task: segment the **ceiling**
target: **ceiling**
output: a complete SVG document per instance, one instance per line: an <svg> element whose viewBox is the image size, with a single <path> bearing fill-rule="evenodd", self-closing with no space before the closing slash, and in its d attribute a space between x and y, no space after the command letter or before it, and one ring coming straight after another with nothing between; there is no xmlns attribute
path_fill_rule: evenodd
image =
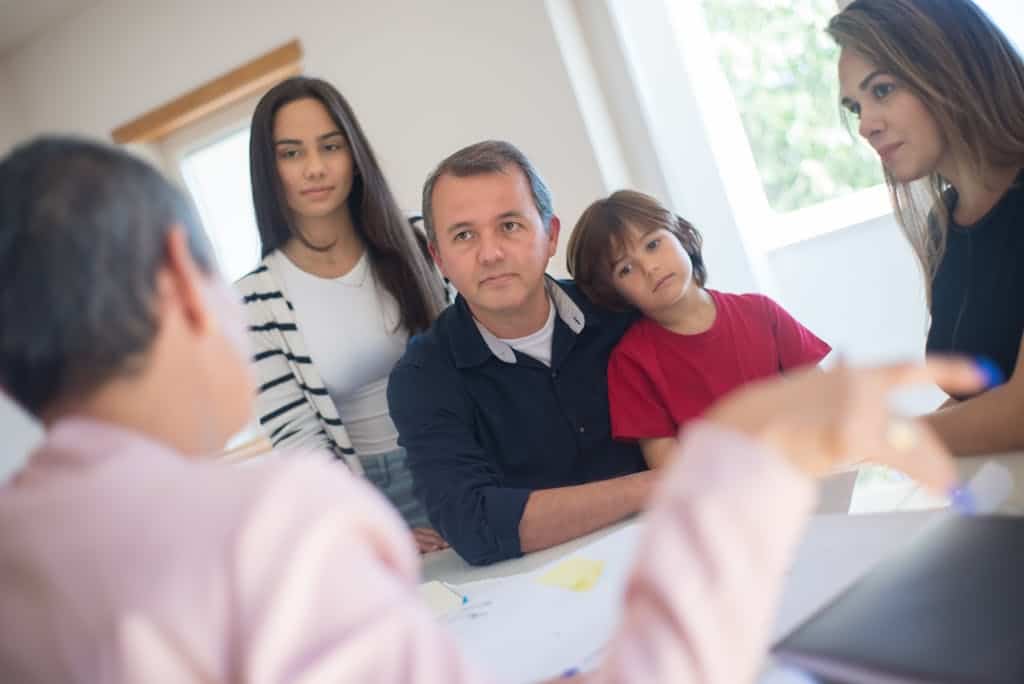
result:
<svg viewBox="0 0 1024 684"><path fill-rule="evenodd" d="M13 51L39 33L54 25L75 15L93 5L98 4L99 0L0 0L0 57Z"/></svg>

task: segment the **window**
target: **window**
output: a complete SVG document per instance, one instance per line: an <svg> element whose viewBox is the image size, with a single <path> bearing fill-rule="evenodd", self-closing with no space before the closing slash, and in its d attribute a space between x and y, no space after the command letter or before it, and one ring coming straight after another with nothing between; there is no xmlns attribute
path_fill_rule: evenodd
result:
<svg viewBox="0 0 1024 684"><path fill-rule="evenodd" d="M1020 52L1024 48L1024 14L1021 10L1020 0L974 0L1008 36L1015 44Z"/></svg>
<svg viewBox="0 0 1024 684"><path fill-rule="evenodd" d="M153 145L154 158L165 171L192 199L215 254L221 274L226 281L233 282L259 265L261 248L252 200L249 169L249 132L253 111L260 94L241 101L180 128ZM245 444L262 433L254 416L247 427L228 441L226 448L231 449Z"/></svg>
<svg viewBox="0 0 1024 684"><path fill-rule="evenodd" d="M758 239L764 249L773 249L891 211L879 162L869 147L860 140L854 128L847 128L839 111L836 71L839 50L823 29L838 9L834 0L794 0L784 3L773 0L701 0L709 34L744 129L771 215ZM1024 45L1024 13L1020 13L1019 0L975 0L1018 46ZM715 102L704 104L712 110L726 108L733 103Z"/></svg>
<svg viewBox="0 0 1024 684"><path fill-rule="evenodd" d="M770 208L779 214L801 209L879 185L884 181L879 161L866 145L855 143L855 132L845 127L839 113L836 68L839 50L823 29L837 10L834 0L704 0L703 7L712 40L736 103Z"/></svg>
<svg viewBox="0 0 1024 684"><path fill-rule="evenodd" d="M111 134L115 142L143 146L139 151L145 156L152 156L168 175L185 186L195 203L214 249L223 275L232 282L258 265L260 248L249 186L248 129L257 100L268 89L285 78L301 73L302 47L298 40L292 40L116 128Z"/></svg>
<svg viewBox="0 0 1024 684"><path fill-rule="evenodd" d="M235 281L258 265L260 258L260 241L256 225L249 175L249 128L246 126L186 153L179 162L180 174L199 211L200 217L215 251L223 275L230 281Z"/></svg>

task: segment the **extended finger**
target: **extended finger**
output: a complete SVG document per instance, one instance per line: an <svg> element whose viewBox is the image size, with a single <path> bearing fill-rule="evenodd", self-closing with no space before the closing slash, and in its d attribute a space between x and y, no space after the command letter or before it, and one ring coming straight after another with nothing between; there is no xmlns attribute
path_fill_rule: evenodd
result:
<svg viewBox="0 0 1024 684"><path fill-rule="evenodd" d="M992 382L991 372L971 359L950 356L930 355L924 363L916 362L906 362L883 365L864 371L869 378L879 383L887 389L920 384L938 384L957 393L972 393L982 390Z"/></svg>

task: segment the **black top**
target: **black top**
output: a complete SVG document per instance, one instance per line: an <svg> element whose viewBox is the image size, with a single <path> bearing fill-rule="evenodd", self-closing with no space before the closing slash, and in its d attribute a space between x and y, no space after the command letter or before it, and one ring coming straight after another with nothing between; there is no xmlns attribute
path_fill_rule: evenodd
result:
<svg viewBox="0 0 1024 684"><path fill-rule="evenodd" d="M607 312L592 305L571 281L561 281L553 287L561 287L583 314L583 326L578 335L556 314L550 367L516 351L514 364L497 358L485 342L464 299L460 295L426 333L414 337L389 378L388 397L391 415L399 433L399 444L406 448L417 495L424 502L432 525L466 561L477 565L520 556L519 524L528 496L533 490L574 485L617 477L643 470L646 466L636 443L615 442L611 436L606 376L609 354L635 316Z"/></svg>
<svg viewBox="0 0 1024 684"><path fill-rule="evenodd" d="M1024 329L1024 170L1015 183L982 219L970 227L962 227L951 222L945 254L936 273L932 292L931 325L927 342L928 352L951 352L988 357L997 364L1007 379L1011 376L1015 367ZM956 206L957 194L951 190L946 199L951 210Z"/></svg>

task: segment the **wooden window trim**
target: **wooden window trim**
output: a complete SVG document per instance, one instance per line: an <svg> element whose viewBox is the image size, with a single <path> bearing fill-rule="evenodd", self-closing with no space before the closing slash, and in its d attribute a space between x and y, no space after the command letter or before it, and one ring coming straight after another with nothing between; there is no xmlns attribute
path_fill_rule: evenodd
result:
<svg viewBox="0 0 1024 684"><path fill-rule="evenodd" d="M119 144L156 142L211 113L268 88L286 78L301 73L302 46L297 39L285 44L137 118L115 129L112 133L113 140Z"/></svg>

